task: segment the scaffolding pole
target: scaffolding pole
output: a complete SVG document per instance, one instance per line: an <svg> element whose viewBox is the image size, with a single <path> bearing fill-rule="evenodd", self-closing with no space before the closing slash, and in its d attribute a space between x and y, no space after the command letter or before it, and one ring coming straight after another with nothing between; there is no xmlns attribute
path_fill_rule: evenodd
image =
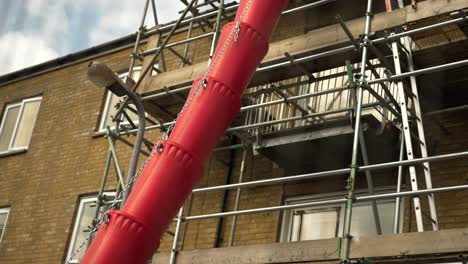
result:
<svg viewBox="0 0 468 264"><path fill-rule="evenodd" d="M359 144L359 137L361 126L361 117L362 109L363 91L367 82L365 74L366 72L366 66L369 41L369 35L371 32L372 8L372 0L368 0L366 12L366 20L363 40L362 51L361 70L356 81L357 81L356 94L356 109L354 127L353 143L351 161L351 169L349 177L347 181L347 190L346 205L343 231L344 247L344 252L340 257L340 261L347 264L350 254L350 246L352 237L351 232L352 207L355 200L355 180L358 169L358 163L357 163Z"/></svg>
<svg viewBox="0 0 468 264"><path fill-rule="evenodd" d="M237 216L233 216L231 224L228 246L231 247L234 245L234 239L237 220ZM243 178L245 173L245 164L246 160L247 152L246 148L243 149L242 159L240 167L239 178L238 182L241 183L243 182ZM241 192L241 188L237 188L236 193L234 204L234 211L237 211L239 208L240 198Z"/></svg>

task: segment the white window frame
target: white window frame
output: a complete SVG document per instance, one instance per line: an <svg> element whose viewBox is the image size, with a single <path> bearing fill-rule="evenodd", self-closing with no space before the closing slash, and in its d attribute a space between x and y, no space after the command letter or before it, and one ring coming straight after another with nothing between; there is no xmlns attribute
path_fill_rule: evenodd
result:
<svg viewBox="0 0 468 264"><path fill-rule="evenodd" d="M7 214L5 219L4 226L2 233L0 233L0 242L1 242L3 237L5 233L6 227L8 222L8 218L10 213L10 207L3 207L5 208L0 208L0 213L5 213Z"/></svg>
<svg viewBox="0 0 468 264"><path fill-rule="evenodd" d="M78 210L75 218L73 228L72 235L69 246L67 252L67 257L66 259L68 260L74 252L73 253L74 246L75 248L75 243L82 243L82 241L76 241L76 236L77 238L78 232L79 224L81 220L81 215L84 209L84 205L87 203L92 202L97 202L98 195L92 195L92 196L88 196L82 197L80 199ZM114 196L117 194L114 192L106 192L102 195L109 196ZM75 259L74 259L69 262L70 263L79 263L79 260ZM96 210L98 209L96 205Z"/></svg>
<svg viewBox="0 0 468 264"><path fill-rule="evenodd" d="M24 99L19 102L15 103L7 104L3 113L2 120L0 126L0 135L2 134L6 119L9 109L19 106L20 106L20 110L17 117L11 139L7 150L5 151L0 151L0 156L4 154L14 153L21 152L28 150L29 145L24 147L13 147L14 142L16 138L16 133L18 128L20 124L20 120L22 116L24 108L25 103L38 101L42 101L42 96L38 96L36 97L35 97ZM37 115L36 118L37 120Z"/></svg>
<svg viewBox="0 0 468 264"><path fill-rule="evenodd" d="M314 206L306 207L298 209L291 209L285 210L282 216L282 221L280 238L280 242L292 242L290 239L293 227L293 218L294 216L293 211L296 210L317 210L317 211L335 208L339 208L337 231L335 233L338 235L335 237L342 237L344 218L346 206L345 204L335 204L337 205ZM330 193L326 194L307 195L285 198L285 205L292 204L296 204L310 202L320 201L339 198L343 197L343 193ZM405 197L400 197L400 224L398 232L401 233L403 230L403 225L402 225L404 217L404 201ZM390 191L395 189L395 187L387 187L385 188L378 188L376 193L386 193ZM396 200L393 198L391 199L383 199L377 201L380 202L388 202ZM366 190L357 190L355 194L367 194ZM370 202L361 202L354 205L357 206L366 204L370 204Z"/></svg>
<svg viewBox="0 0 468 264"><path fill-rule="evenodd" d="M98 133L105 133L106 129L106 118L112 105L110 105L111 99L113 93L109 91L106 91L105 97L106 95L105 103L101 113L98 131ZM124 80L125 82L125 78L128 76L128 72L125 72L118 75L120 79ZM142 66L136 66L132 69L135 71L136 70L141 72L142 70ZM129 125L129 121L124 119L124 121L120 123L123 125ZM133 120L134 124L138 124L138 120ZM111 130L115 128L115 126L110 126ZM125 98L125 96L120 98Z"/></svg>

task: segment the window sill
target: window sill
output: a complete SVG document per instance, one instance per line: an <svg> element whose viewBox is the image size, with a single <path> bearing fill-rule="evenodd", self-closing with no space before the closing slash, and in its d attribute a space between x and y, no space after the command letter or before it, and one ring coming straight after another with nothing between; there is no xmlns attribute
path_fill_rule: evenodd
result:
<svg viewBox="0 0 468 264"><path fill-rule="evenodd" d="M22 148L24 149L20 149L12 150L4 152L0 152L0 158L3 157L15 155L27 152L27 148Z"/></svg>

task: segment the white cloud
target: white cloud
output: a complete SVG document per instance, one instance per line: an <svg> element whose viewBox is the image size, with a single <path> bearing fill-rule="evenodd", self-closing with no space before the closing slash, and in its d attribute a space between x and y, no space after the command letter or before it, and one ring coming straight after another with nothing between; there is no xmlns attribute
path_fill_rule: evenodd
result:
<svg viewBox="0 0 468 264"><path fill-rule="evenodd" d="M65 7L68 1L58 0L27 0L25 6L28 16L31 16L40 18L40 24L35 25L35 31L40 34L43 35L46 40L53 40L54 37L66 34L69 29L69 19L66 14Z"/></svg>
<svg viewBox="0 0 468 264"><path fill-rule="evenodd" d="M41 0L25 0L23 6L26 16L21 18L26 23L22 29L14 28L6 29L6 34L0 36L0 74L2 74L23 68L76 51L71 50L71 46L83 49L119 38L137 31L140 22L145 0ZM156 0L159 23L166 23L179 17L178 11L182 10L185 6L179 0ZM85 30L87 37L79 38L76 31L77 16L81 17L83 14L95 15L91 21L97 20L94 26L87 25ZM150 27L154 25L153 15L150 4L145 25ZM71 45L70 41L74 41L78 39L89 39L89 43L84 42L79 45ZM3 6L0 1L0 9Z"/></svg>
<svg viewBox="0 0 468 264"><path fill-rule="evenodd" d="M20 32L9 32L0 37L0 50L2 51L0 54L0 75L4 74L50 60L59 56L59 54L53 49L49 47L47 41L40 36L32 35L25 35Z"/></svg>

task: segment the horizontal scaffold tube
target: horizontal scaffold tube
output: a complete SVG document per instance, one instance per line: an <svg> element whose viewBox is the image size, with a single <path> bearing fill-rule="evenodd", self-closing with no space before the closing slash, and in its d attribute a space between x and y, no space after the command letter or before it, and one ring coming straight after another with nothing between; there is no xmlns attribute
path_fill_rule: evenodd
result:
<svg viewBox="0 0 468 264"><path fill-rule="evenodd" d="M264 66L260 66L257 70L257 72L265 72L276 69L290 66L293 62L296 63L301 63L311 61L341 53L352 51L355 49L355 45L348 45L343 47L310 55L298 57L291 62L290 60L275 63L270 65ZM448 26L465 22L468 18L464 16L460 18L456 18L442 22L437 23L415 29L409 30L389 36L383 37L378 38L371 40L371 44L374 45L384 43L389 43L403 37L412 35ZM150 95L144 97L143 100L154 99L167 96L168 94L177 93L189 90L192 87L188 86L187 87L183 87L169 90L162 92ZM375 33L370 34L375 36Z"/></svg>
<svg viewBox="0 0 468 264"><path fill-rule="evenodd" d="M351 169L349 168L343 168L341 169L331 170L319 172L296 175L277 178L268 179L246 182L224 185L212 186L195 189L194 188L193 193L199 193L204 192L225 190L241 188L249 188L291 182L303 180L315 179L317 178L333 176L349 174ZM386 169L401 166L408 166L420 164L427 162L438 162L458 158L464 158L468 157L468 150L463 152L460 152L440 155L423 158L417 158L410 160L397 161L391 162L366 165L358 167L358 171L370 171Z"/></svg>
<svg viewBox="0 0 468 264"><path fill-rule="evenodd" d="M156 146L158 151L147 163L122 209L110 211L107 222L101 225L97 234L81 263L88 264L114 263L119 264L144 264L157 250L162 236L183 204L203 175L205 165L212 151L241 107L241 96L259 64L268 51L268 41L288 0L243 0L240 4L235 21L225 25L219 43L207 72L202 78L195 81L186 104L173 129L168 138L162 141L162 145Z"/></svg>
<svg viewBox="0 0 468 264"><path fill-rule="evenodd" d="M336 199L326 200L303 203L284 205L275 206L242 210L209 214L202 215L188 216L184 218L184 221L189 221L206 219L224 217L232 216L237 215L243 215L257 213L261 213L277 211L281 211L290 209L307 208L305 207L319 206L343 204L347 202L347 198L340 198ZM461 191L468 190L468 185L457 185L453 186L441 187L438 188L399 192L395 193L373 194L375 195L357 196L355 197L355 201L359 203L360 202L373 201L385 199L389 199L399 197L412 196L436 193L454 191Z"/></svg>
<svg viewBox="0 0 468 264"><path fill-rule="evenodd" d="M463 60L449 63L426 68L421 69L414 71L407 72L400 74L396 74L389 77L381 78L369 81L368 83L369 85L399 80L405 78L437 72L456 68L466 66L468 66L468 58L467 60ZM292 101L321 95L329 93L337 92L343 90L349 89L349 86L342 86L326 90L312 93L294 96L287 99L290 101ZM250 110L284 102L282 98L281 100L276 100L271 102L267 102L254 105L245 106L241 108L241 112L242 111ZM156 125L146 127L146 130L165 128L170 126L174 122L167 122L167 123ZM333 111L328 111L330 112L312 114L305 117L313 117L322 115L333 114ZM132 134L136 133L136 129L130 129L121 133L122 134ZM227 130L229 131L235 131L245 129L245 127L234 127ZM344 111L348 111L348 109L341 109L336 111L340 112ZM283 122L282 120L275 120L274 123L279 123ZM284 122L289 121L292 120L284 120Z"/></svg>

